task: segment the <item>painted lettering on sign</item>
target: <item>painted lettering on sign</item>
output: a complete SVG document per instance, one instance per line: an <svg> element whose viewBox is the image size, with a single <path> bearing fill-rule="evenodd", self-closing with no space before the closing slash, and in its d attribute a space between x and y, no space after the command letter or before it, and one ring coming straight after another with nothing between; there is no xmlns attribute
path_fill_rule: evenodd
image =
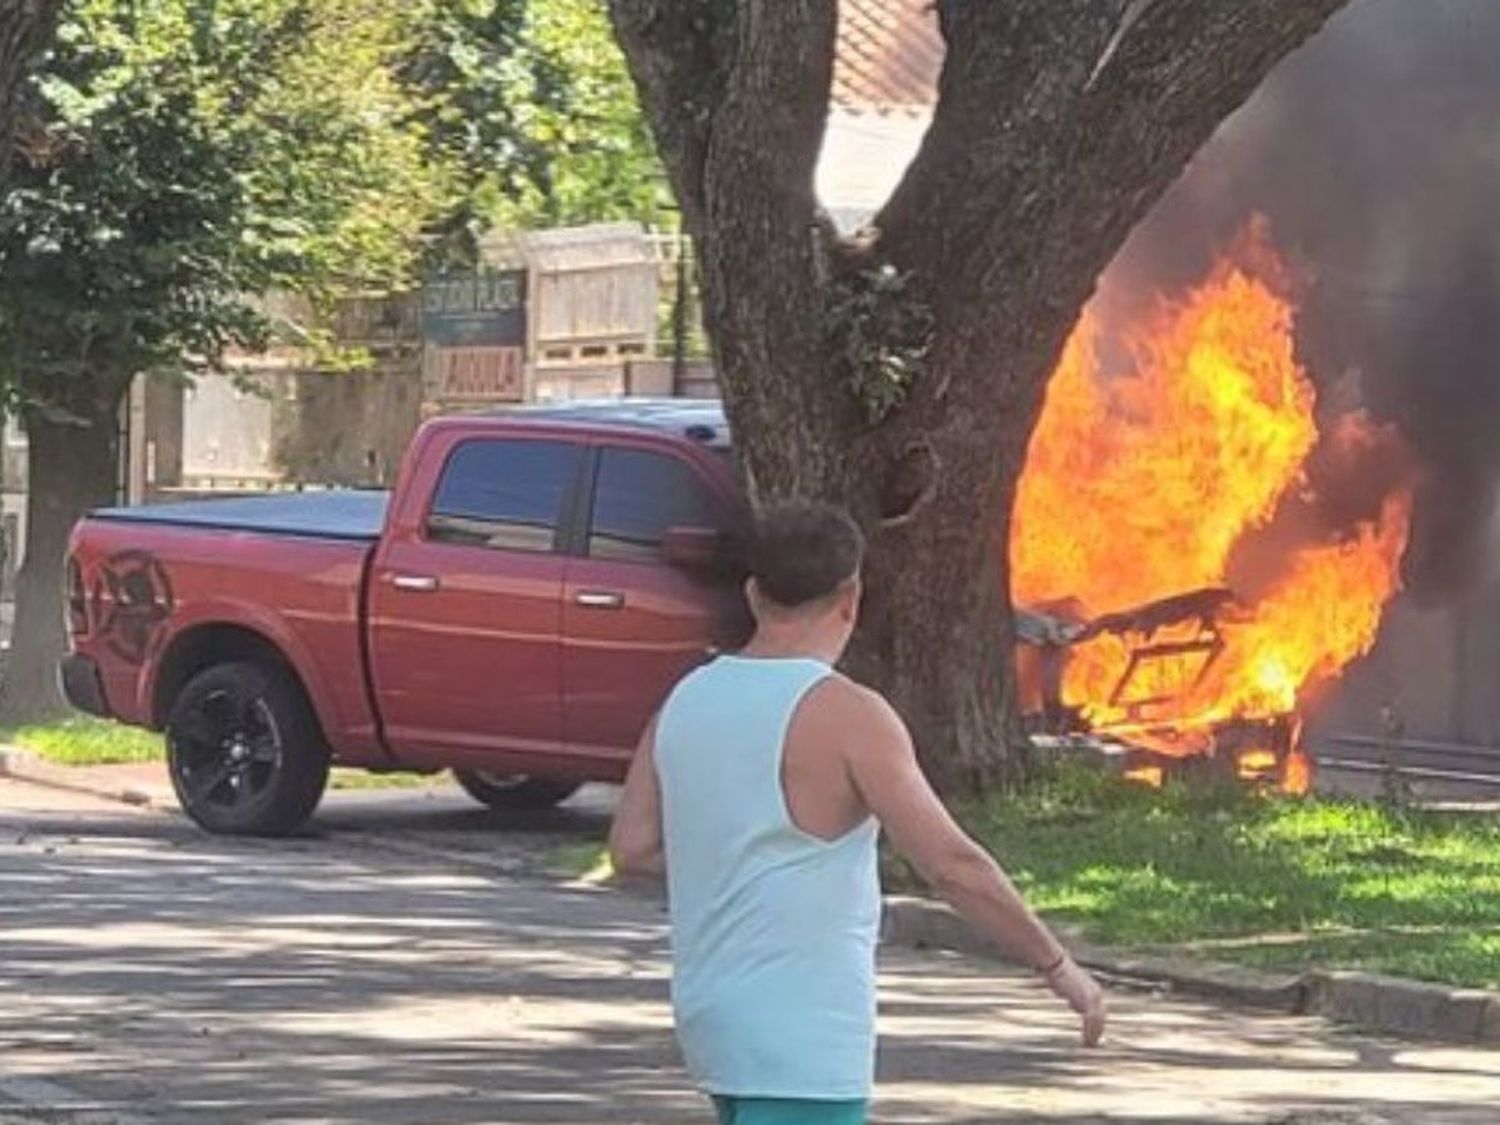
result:
<svg viewBox="0 0 1500 1125"><path fill-rule="evenodd" d="M426 354L425 371L426 396L430 399L451 402L521 401L524 393L524 353L519 347L477 347L465 348L429 347Z"/></svg>

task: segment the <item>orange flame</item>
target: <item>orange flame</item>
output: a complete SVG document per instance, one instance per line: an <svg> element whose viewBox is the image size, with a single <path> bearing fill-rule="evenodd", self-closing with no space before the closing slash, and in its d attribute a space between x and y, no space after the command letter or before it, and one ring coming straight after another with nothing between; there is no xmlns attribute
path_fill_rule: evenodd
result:
<svg viewBox="0 0 1500 1125"><path fill-rule="evenodd" d="M1311 760L1299 746L1293 749L1286 759L1281 786L1283 793L1295 796L1304 796L1311 790L1313 768Z"/></svg>
<svg viewBox="0 0 1500 1125"><path fill-rule="evenodd" d="M1063 699L1097 726L1201 726L1232 718L1290 713L1374 643L1384 605L1397 591L1410 514L1411 488L1394 487L1374 517L1337 528L1303 532L1261 556L1253 581L1235 573L1236 552L1267 538L1280 509L1309 499L1308 460L1321 443L1398 449L1395 435L1356 413L1319 428L1315 388L1295 357L1293 308L1277 290L1275 257L1253 227L1249 237L1182 300L1161 303L1149 321L1106 335L1097 316L1087 311L1070 339L1050 385L1020 483L1011 538L1013 590L1019 605L1044 606L1070 601L1083 616L1112 612L1204 587L1230 587L1236 602L1215 624L1180 620L1147 636L1104 633L1072 648L1063 684ZM1158 647L1161 657L1137 665L1123 694L1120 682L1143 641Z"/></svg>

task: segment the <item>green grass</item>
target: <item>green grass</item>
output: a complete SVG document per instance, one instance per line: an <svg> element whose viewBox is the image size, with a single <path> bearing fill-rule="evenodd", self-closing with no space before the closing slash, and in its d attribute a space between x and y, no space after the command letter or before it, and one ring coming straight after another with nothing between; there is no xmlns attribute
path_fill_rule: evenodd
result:
<svg viewBox="0 0 1500 1125"><path fill-rule="evenodd" d="M1032 903L1053 921L1070 923L1097 944L1289 971L1319 967L1364 969L1467 986L1500 988L1500 817L1393 809L1365 803L1261 797L1238 786L1216 789L1171 787L1159 792L1119 781L1099 771L1072 767L1042 780L1024 793L958 808L959 819L998 857ZM557 848L548 865L564 874L579 875L599 869L604 844L587 842ZM885 887L893 892L925 890L904 862L888 854L884 862Z"/></svg>
<svg viewBox="0 0 1500 1125"><path fill-rule="evenodd" d="M166 755L161 734L120 724L88 718L72 718L54 723L24 727L10 732L0 732L0 741L17 746L53 764L79 767L162 761ZM434 776L414 773L373 773L365 770L335 767L328 782L331 789L417 788L434 783Z"/></svg>
<svg viewBox="0 0 1500 1125"><path fill-rule="evenodd" d="M1071 922L1097 943L1200 956L1277 969L1360 968L1473 986L1500 987L1500 817L1383 808L1372 804L1264 797L1234 789L1205 790L1170 787L1162 792L1126 785L1093 770L1062 771L1021 795L959 809L960 820L991 848L1036 906L1053 919ZM886 864L889 883L911 887L912 875L895 861Z"/></svg>
<svg viewBox="0 0 1500 1125"><path fill-rule="evenodd" d="M545 865L550 871L566 877L581 878L588 876L601 876L609 871L607 846L601 841L585 841L561 845L550 852Z"/></svg>
<svg viewBox="0 0 1500 1125"><path fill-rule="evenodd" d="M336 790L356 790L402 788L420 788L440 783L444 780L442 776L409 772L373 772L361 769L336 767L331 772L328 788Z"/></svg>
<svg viewBox="0 0 1500 1125"><path fill-rule="evenodd" d="M22 748L54 764L73 766L85 766L157 761L164 759L164 748L160 736L152 732L94 719L76 718L50 724L29 726L0 734L0 740Z"/></svg>

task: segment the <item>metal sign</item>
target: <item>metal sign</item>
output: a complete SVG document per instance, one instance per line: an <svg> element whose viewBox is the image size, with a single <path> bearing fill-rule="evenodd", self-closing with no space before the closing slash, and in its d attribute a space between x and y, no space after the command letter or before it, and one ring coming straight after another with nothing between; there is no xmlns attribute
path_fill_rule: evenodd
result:
<svg viewBox="0 0 1500 1125"><path fill-rule="evenodd" d="M526 342L526 323L527 275L525 270L507 270L458 275L441 275L428 279L423 288L422 336L428 345L441 348L524 347Z"/></svg>
<svg viewBox="0 0 1500 1125"><path fill-rule="evenodd" d="M428 400L450 403L518 402L524 395L524 368L527 333L527 274L523 269L442 275L428 279L423 288L424 386Z"/></svg>

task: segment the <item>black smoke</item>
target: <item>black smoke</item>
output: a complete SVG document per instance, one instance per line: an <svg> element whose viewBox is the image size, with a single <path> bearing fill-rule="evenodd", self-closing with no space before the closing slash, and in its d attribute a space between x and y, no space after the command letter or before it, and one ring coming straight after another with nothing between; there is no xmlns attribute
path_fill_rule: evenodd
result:
<svg viewBox="0 0 1500 1125"><path fill-rule="evenodd" d="M1325 403L1347 398L1351 385L1373 417L1399 427L1421 469L1404 578L1409 591L1425 601L1460 595L1495 566L1487 554L1500 477L1500 1L1488 0L1359 0L1274 73L1253 100L1226 124L1133 237L1114 266L1112 292L1177 291L1203 277L1216 249L1232 243L1252 214L1264 215L1299 284L1298 346ZM1343 492L1375 494L1388 467L1371 463L1360 470L1368 490L1345 478Z"/></svg>

